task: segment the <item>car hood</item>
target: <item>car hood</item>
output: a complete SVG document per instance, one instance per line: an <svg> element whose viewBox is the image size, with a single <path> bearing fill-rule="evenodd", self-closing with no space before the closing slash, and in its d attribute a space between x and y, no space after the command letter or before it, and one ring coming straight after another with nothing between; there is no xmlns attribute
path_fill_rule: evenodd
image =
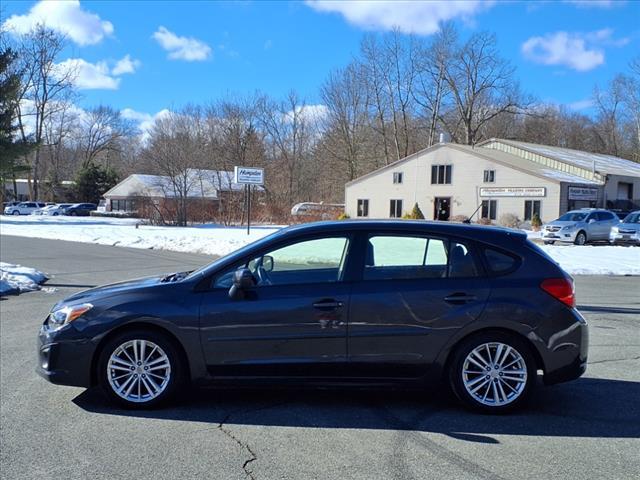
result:
<svg viewBox="0 0 640 480"><path fill-rule="evenodd" d="M79 301L88 302L98 299L139 289L154 286L160 284L166 275L139 278L105 285L78 292L65 299L60 303L74 303Z"/></svg>
<svg viewBox="0 0 640 480"><path fill-rule="evenodd" d="M567 226L572 226L583 222L573 221L561 221L555 220L544 225L547 226L558 226L562 227Z"/></svg>
<svg viewBox="0 0 640 480"><path fill-rule="evenodd" d="M615 225L618 229L627 230L640 231L640 224L634 223L620 223L616 225Z"/></svg>

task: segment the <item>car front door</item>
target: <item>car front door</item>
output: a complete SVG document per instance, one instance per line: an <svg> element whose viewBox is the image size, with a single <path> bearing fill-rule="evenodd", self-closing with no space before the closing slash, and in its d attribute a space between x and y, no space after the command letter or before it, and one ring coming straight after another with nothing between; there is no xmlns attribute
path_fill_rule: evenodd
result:
<svg viewBox="0 0 640 480"><path fill-rule="evenodd" d="M213 375L262 375L271 376L294 375L323 375L335 373L346 361L347 318L351 285L344 280L345 269L349 261L349 251L352 244L350 236L340 235L331 237L303 239L262 251L227 269L212 279L212 288L203 294L200 312L201 342L209 372ZM237 267L247 267L255 277L257 285L244 293L244 299L232 299L228 293Z"/></svg>
<svg viewBox="0 0 640 480"><path fill-rule="evenodd" d="M425 375L429 365L456 330L473 321L480 315L489 293L488 280L481 275L476 255L468 242L436 236L402 233L372 232L360 240L364 257L361 281L356 281L352 290L348 339L349 366L353 376L415 377Z"/></svg>

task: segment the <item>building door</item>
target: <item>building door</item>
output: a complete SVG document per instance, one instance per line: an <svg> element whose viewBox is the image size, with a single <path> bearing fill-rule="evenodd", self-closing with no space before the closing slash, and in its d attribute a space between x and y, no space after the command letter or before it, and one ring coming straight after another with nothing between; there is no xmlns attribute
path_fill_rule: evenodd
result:
<svg viewBox="0 0 640 480"><path fill-rule="evenodd" d="M434 220L439 220L448 221L450 217L450 205L451 197L436 197L434 204Z"/></svg>

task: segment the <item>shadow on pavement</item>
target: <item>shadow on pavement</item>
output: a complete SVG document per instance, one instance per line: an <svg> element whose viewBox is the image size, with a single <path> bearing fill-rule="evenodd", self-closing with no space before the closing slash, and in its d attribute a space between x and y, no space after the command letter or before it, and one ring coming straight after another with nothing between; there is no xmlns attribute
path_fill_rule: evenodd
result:
<svg viewBox="0 0 640 480"><path fill-rule="evenodd" d="M233 425L255 425L284 427L377 429L440 433L461 440L483 443L500 443L494 436L503 435L628 438L640 438L640 383L626 381L590 378L583 378L567 384L538 388L529 406L520 412L504 416L481 415L465 411L455 405L448 395L437 391L428 393L394 390L379 392L356 390L260 390L194 389L174 407L155 410L124 410L111 407L96 389L86 390L72 401L86 411L100 414Z"/></svg>
<svg viewBox="0 0 640 480"><path fill-rule="evenodd" d="M617 307L611 306L596 306L580 305L576 308L582 312L612 313L640 315L640 308Z"/></svg>

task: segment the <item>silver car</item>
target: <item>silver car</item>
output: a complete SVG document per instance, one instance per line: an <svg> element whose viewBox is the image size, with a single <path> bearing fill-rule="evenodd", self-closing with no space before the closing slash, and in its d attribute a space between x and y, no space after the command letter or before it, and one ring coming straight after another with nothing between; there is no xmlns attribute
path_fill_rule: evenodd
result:
<svg viewBox="0 0 640 480"><path fill-rule="evenodd" d="M556 220L545 225L542 232L542 238L545 244L553 244L559 242L573 243L577 245L583 245L588 242L597 241L609 241L611 229L620 223L619 218L612 212L602 209L595 209L589 208L584 209L569 211Z"/></svg>
<svg viewBox="0 0 640 480"><path fill-rule="evenodd" d="M621 223L613 227L611 230L609 239L611 244L632 244L640 247L640 210L629 213L623 220Z"/></svg>

